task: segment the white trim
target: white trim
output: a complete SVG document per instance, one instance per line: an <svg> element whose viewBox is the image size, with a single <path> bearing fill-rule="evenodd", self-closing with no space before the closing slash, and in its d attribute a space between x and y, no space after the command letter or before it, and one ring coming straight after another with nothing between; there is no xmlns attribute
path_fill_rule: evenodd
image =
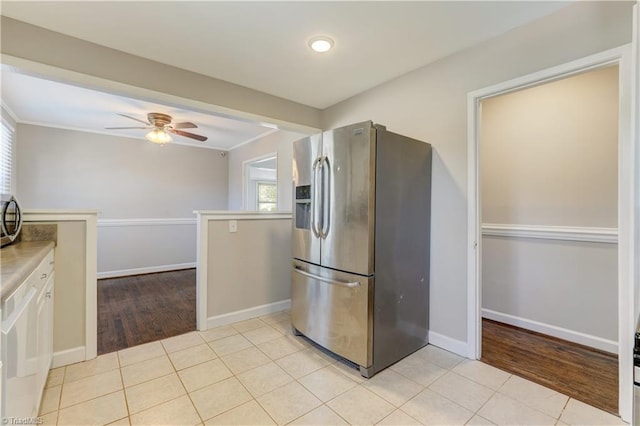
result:
<svg viewBox="0 0 640 426"><path fill-rule="evenodd" d="M467 127L468 147L468 251L467 290L468 298L467 321L468 357L478 359L481 353L481 242L480 238L481 220L479 176L479 157L478 152L480 104L481 100L529 87L553 81L590 70L617 64L619 69L618 178L618 221L619 227L618 256L618 325L619 347L619 412L623 420L629 422L632 416L633 396L633 363L632 354L633 346L635 286L637 282L636 260L637 254L636 238L638 234L636 205L640 204L639 186L636 181L640 160L636 154L637 137L634 133L638 118L631 115L638 101L633 84L632 69L631 45L626 45L468 93L468 118Z"/></svg>
<svg viewBox="0 0 640 426"><path fill-rule="evenodd" d="M55 220L59 220L60 217L64 217L64 220L84 220L82 219L69 219L69 217L76 217L85 218L89 215L96 215L101 212L97 210L80 210L58 209L23 209L23 213L35 216L37 216L39 221Z"/></svg>
<svg viewBox="0 0 640 426"><path fill-rule="evenodd" d="M3 99L0 103L1 107L6 111L16 124L20 122L17 116L11 108L6 104L4 100Z"/></svg>
<svg viewBox="0 0 640 426"><path fill-rule="evenodd" d="M631 138L634 142L634 146L636 150L635 165L635 182L640 182L640 0L637 0L633 8L632 38L631 79L631 90L633 94L631 105L631 116L634 122L631 127ZM636 256L636 261L634 269L636 274L634 283L637 290L640 286L640 256ZM640 290L635 293L634 309L635 316L637 316L640 309ZM635 254L640 248L640 234L636 234L636 239L632 238L631 241L634 246L633 251ZM638 205L640 200L640 186L636 188L636 205ZM637 207L635 212L637 220L640 220L640 207ZM627 374L633 374L631 371Z"/></svg>
<svg viewBox="0 0 640 426"><path fill-rule="evenodd" d="M98 211L94 210L85 210L81 211L67 210L27 210L23 212L24 222L46 222L69 221L81 221L85 222L85 256L86 260L85 271L85 336L84 346L85 350L84 360L95 358L97 355L97 217Z"/></svg>
<svg viewBox="0 0 640 426"><path fill-rule="evenodd" d="M468 352L467 343L463 341L457 340L447 336L432 331L428 331L428 340L429 344L454 353L463 357L467 357Z"/></svg>
<svg viewBox="0 0 640 426"><path fill-rule="evenodd" d="M247 188L248 182L247 169L247 165L250 163L271 158L276 158L276 185L277 183L277 172L278 156L278 152L276 151L256 157L242 161L242 210L246 211L248 203L248 193ZM276 207L277 209L277 202Z"/></svg>
<svg viewBox="0 0 640 426"><path fill-rule="evenodd" d="M575 241L601 243L617 244L618 240L618 230L614 228L582 227L555 226L533 225L490 224L486 223L482 225L482 236L495 236L515 238L543 239L550 240Z"/></svg>
<svg viewBox="0 0 640 426"><path fill-rule="evenodd" d="M135 136L119 133L116 131L109 131L94 129L87 129L64 125L34 121L22 120L16 120L16 122L20 124L51 128L72 131L110 136L135 140L143 142L148 142L143 134L139 136ZM178 140L177 138L173 138L170 144L184 146L216 150L226 153L229 148L219 147L207 145L195 142L191 142L183 140Z"/></svg>
<svg viewBox="0 0 640 426"><path fill-rule="evenodd" d="M83 346L73 348L53 353L51 368L56 368L85 361L86 348Z"/></svg>
<svg viewBox="0 0 640 426"><path fill-rule="evenodd" d="M618 342L576 331L524 318L487 309L482 309L482 316L485 318L514 326L540 333L594 348L614 354L618 354Z"/></svg>
<svg viewBox="0 0 640 426"><path fill-rule="evenodd" d="M189 225L196 225L196 218L136 218L134 219L100 219L96 222L98 227L126 227L149 226L166 226Z"/></svg>
<svg viewBox="0 0 640 426"><path fill-rule="evenodd" d="M97 357L97 215L88 215L86 222L86 284L86 314L85 335L86 357L87 360Z"/></svg>
<svg viewBox="0 0 640 426"><path fill-rule="evenodd" d="M191 262L189 263L173 264L136 268L121 270L99 272L96 277L100 279L120 277L153 273L162 272L173 271L196 268L196 262Z"/></svg>
<svg viewBox="0 0 640 426"><path fill-rule="evenodd" d="M257 306L211 317L207 318L207 329L229 324L254 318L285 310L290 309L291 305L291 299L287 299L281 301Z"/></svg>
<svg viewBox="0 0 640 426"><path fill-rule="evenodd" d="M271 129L260 134L247 140L235 145L235 146L228 148L228 151L231 151L243 146L251 143L263 138L280 130L281 129L275 128L271 128Z"/></svg>
<svg viewBox="0 0 640 426"><path fill-rule="evenodd" d="M208 238L209 232L209 216L203 215L197 212L197 246L196 261L197 265L196 282L196 328L201 331L208 329L207 321L208 317L207 314L208 298L207 294L208 286L208 248L209 242Z"/></svg>
<svg viewBox="0 0 640 426"><path fill-rule="evenodd" d="M240 211L241 212L227 211L193 211L200 217L206 218L206 220L258 220L281 219L292 219L292 212L287 212L267 213Z"/></svg>

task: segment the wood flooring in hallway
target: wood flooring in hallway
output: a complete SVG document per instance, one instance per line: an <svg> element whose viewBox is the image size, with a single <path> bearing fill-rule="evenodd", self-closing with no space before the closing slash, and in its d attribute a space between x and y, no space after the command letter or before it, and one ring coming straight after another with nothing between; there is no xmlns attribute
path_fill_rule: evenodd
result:
<svg viewBox="0 0 640 426"><path fill-rule="evenodd" d="M183 270L98 280L98 355L103 354L185 333L196 329L196 269Z"/></svg>
<svg viewBox="0 0 640 426"><path fill-rule="evenodd" d="M482 361L493 366L527 379L614 414L618 414L618 356L577 344L490 320L482 319Z"/></svg>

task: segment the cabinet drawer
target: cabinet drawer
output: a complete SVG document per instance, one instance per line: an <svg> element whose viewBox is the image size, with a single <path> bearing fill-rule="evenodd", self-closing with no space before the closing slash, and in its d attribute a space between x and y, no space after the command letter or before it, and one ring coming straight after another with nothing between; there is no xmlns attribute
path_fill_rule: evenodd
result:
<svg viewBox="0 0 640 426"><path fill-rule="evenodd" d="M54 265L54 250L51 250L40 263L34 272L35 285L38 292L40 292L51 275L53 271Z"/></svg>
<svg viewBox="0 0 640 426"><path fill-rule="evenodd" d="M10 295L6 298L2 305L2 320L5 320L7 317L23 299L32 287L36 287L36 292L39 293L51 275L54 267L54 250L52 249L38 265L23 283Z"/></svg>

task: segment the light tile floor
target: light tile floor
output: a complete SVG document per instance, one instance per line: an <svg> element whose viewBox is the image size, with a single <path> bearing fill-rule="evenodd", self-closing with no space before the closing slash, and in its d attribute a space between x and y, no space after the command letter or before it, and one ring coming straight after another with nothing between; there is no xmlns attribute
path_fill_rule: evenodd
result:
<svg viewBox="0 0 640 426"><path fill-rule="evenodd" d="M433 346L427 346L368 380L361 377L357 371L338 361L303 338L292 335L287 311L202 332L194 332L104 355L90 361L51 370L41 406L44 424L73 425L257 425L280 424L311 425L377 424L384 425L514 425L547 425L624 424L619 418L546 388L479 362L468 360Z"/></svg>

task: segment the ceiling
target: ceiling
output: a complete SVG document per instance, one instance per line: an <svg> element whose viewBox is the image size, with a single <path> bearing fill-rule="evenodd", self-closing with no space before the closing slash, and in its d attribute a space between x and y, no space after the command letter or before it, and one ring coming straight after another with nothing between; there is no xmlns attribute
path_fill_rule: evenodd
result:
<svg viewBox="0 0 640 426"><path fill-rule="evenodd" d="M1 76L2 102L13 114L18 122L46 126L143 139L148 130L108 130L104 127L118 127L143 126L142 124L119 115L124 114L146 121L148 112L159 112L171 115L174 122L189 121L197 125L198 129L184 129L187 131L209 137L206 143L175 135L171 135L175 144L228 150L279 130L259 124L230 118L207 114L115 95L22 74L3 66Z"/></svg>
<svg viewBox="0 0 640 426"><path fill-rule="evenodd" d="M565 7L569 2L537 1L440 1L412 2L390 1L321 2L169 1L12 1L2 0L2 15L142 57L227 81L317 108L323 109L398 76ZM308 39L319 34L333 37L336 48L325 54L314 53L307 46ZM102 116L101 124L117 125L119 119L108 120ZM189 120L204 123L200 118L196 119L189 115Z"/></svg>
<svg viewBox="0 0 640 426"><path fill-rule="evenodd" d="M507 2L459 1L404 2L396 1L315 2L175 1L13 1L2 0L2 15L142 57L203 74L321 109L325 108L393 78L562 8L569 2ZM258 123L111 94L24 74L13 68L2 66L2 101L19 122L144 139L145 130L108 130L104 127L137 126L136 122L117 114L126 114L145 121L147 112L159 112L171 115L175 122L190 121L199 126L191 132L209 137L205 143L174 135L174 143L228 150L280 130ZM330 36L335 40L335 48L325 55L312 52L307 45L308 39L319 34Z"/></svg>

